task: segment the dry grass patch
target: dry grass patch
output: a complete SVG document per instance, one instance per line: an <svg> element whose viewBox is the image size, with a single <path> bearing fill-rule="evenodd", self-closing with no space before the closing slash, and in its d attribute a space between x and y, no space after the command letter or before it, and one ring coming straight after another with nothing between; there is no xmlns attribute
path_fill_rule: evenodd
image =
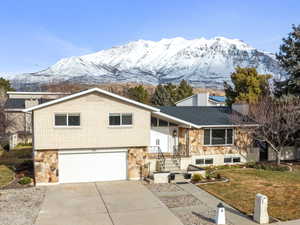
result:
<svg viewBox="0 0 300 225"><path fill-rule="evenodd" d="M5 186L9 183L14 179L14 172L10 169L7 167L3 165L0 165L0 188Z"/></svg>
<svg viewBox="0 0 300 225"><path fill-rule="evenodd" d="M300 219L300 171L292 172L284 172L250 169L229 169L227 170L222 170L218 171L221 175L230 179L230 182L226 183L221 183L202 185L200 187L216 196L241 211L247 214L253 214L255 196L258 192L269 197L269 214L274 217L283 220Z"/></svg>

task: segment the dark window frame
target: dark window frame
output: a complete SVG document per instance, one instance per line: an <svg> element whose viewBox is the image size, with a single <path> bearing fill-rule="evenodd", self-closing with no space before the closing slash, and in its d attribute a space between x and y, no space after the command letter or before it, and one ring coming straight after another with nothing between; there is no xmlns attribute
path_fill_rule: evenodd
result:
<svg viewBox="0 0 300 225"><path fill-rule="evenodd" d="M198 165L213 165L214 163L214 158L198 158L196 159L195 160L195 164Z"/></svg>
<svg viewBox="0 0 300 225"><path fill-rule="evenodd" d="M108 117L108 121L109 127L129 127L133 126L133 113L109 113ZM111 124L113 121L112 122L111 117L119 117L119 124ZM124 122L123 117L125 117L126 116L131 116L130 122L132 122L127 124L125 123Z"/></svg>
<svg viewBox="0 0 300 225"><path fill-rule="evenodd" d="M63 127L67 127L72 128L72 127L76 128L77 127L81 127L81 114L79 113L54 113L54 127L58 128ZM60 125L60 124L57 123L57 116L64 116L66 121L65 122L65 123ZM70 126L70 117L79 117L78 122L77 120L77 124L71 124Z"/></svg>
<svg viewBox="0 0 300 225"><path fill-rule="evenodd" d="M203 140L203 145L210 146L227 146L234 145L234 141L235 135L234 128L206 128L204 129ZM212 137L213 130L225 130L224 138L225 142L224 144L222 143L213 144L213 135ZM231 138L228 137L228 130L232 131L231 132ZM208 134L207 132L209 132L209 137L207 136ZM228 138L231 141L229 142L228 143ZM206 138L209 138L209 143L208 144L208 139Z"/></svg>

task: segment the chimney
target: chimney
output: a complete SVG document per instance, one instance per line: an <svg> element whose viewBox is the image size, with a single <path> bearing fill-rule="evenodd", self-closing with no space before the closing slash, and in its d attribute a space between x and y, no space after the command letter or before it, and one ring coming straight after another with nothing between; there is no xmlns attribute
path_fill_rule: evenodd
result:
<svg viewBox="0 0 300 225"><path fill-rule="evenodd" d="M198 93L197 96L197 106L208 106L209 94L209 92L204 92L206 93Z"/></svg>
<svg viewBox="0 0 300 225"><path fill-rule="evenodd" d="M249 105L244 103L235 103L231 105L232 110L233 110L243 115L248 115L249 113Z"/></svg>

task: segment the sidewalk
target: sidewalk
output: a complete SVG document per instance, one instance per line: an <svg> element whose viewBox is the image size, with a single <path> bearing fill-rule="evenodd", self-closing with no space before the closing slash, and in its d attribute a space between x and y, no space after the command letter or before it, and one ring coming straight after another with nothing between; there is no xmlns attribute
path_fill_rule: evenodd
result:
<svg viewBox="0 0 300 225"><path fill-rule="evenodd" d="M291 220L293 221L282 222L274 223L274 225L300 225L300 220Z"/></svg>

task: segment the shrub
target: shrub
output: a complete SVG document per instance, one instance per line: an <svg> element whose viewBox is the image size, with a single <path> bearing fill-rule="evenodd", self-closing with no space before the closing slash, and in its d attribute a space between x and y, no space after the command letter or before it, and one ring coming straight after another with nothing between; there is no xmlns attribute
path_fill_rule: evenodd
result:
<svg viewBox="0 0 300 225"><path fill-rule="evenodd" d="M23 185L30 184L32 181L33 180L29 177L22 177L18 182L18 183Z"/></svg>
<svg viewBox="0 0 300 225"><path fill-rule="evenodd" d="M194 173L192 177L192 181L197 182L198 182L203 179L203 176L202 175L198 173Z"/></svg>

